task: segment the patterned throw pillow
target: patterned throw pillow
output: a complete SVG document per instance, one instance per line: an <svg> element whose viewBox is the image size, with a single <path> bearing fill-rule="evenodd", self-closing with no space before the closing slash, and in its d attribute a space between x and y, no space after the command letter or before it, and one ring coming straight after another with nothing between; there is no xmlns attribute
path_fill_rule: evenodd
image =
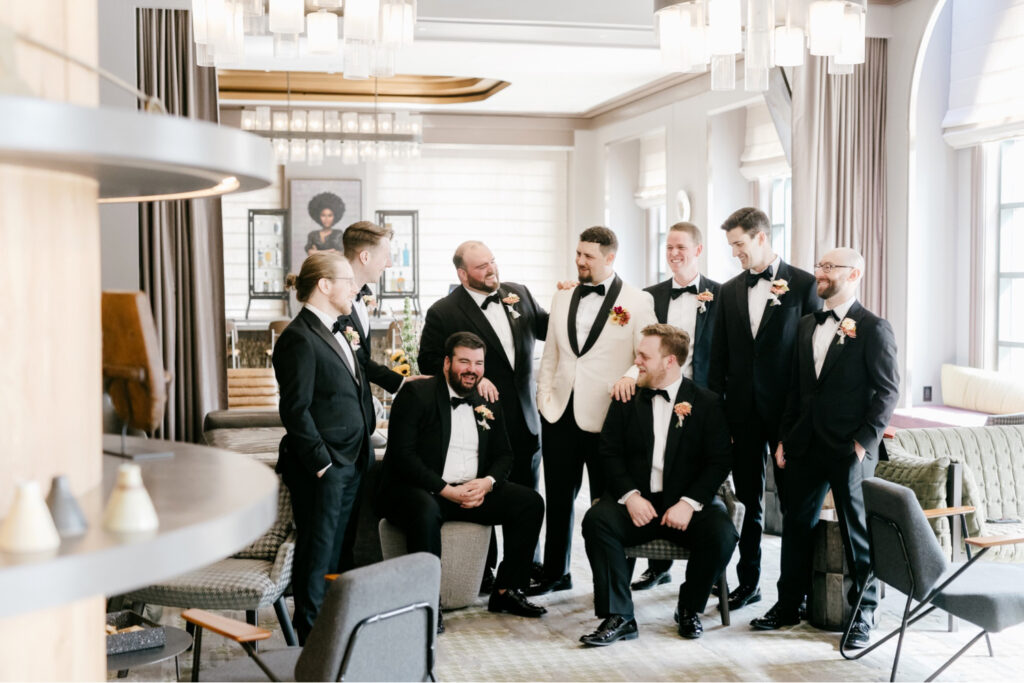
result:
<svg viewBox="0 0 1024 683"><path fill-rule="evenodd" d="M278 489L278 506L277 517L274 523L266 533L241 551L232 557L240 559L254 559L274 562L278 549L291 532L293 524L293 515L291 506L289 489L279 480Z"/></svg>
<svg viewBox="0 0 1024 683"><path fill-rule="evenodd" d="M913 491L923 509L947 507L946 485L950 459L946 457L931 459L896 452L887 444L889 460L879 462L876 467L875 476L888 481L908 487ZM951 547L951 540L949 522L947 518L929 520L941 545L947 552Z"/></svg>

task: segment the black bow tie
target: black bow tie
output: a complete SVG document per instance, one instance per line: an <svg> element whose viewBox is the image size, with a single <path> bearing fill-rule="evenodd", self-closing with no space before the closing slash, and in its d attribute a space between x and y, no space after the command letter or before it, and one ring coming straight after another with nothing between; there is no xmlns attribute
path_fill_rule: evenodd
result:
<svg viewBox="0 0 1024 683"><path fill-rule="evenodd" d="M452 409L455 409L464 404L467 405L472 405L468 397L464 397L452 396L450 400Z"/></svg>
<svg viewBox="0 0 1024 683"><path fill-rule="evenodd" d="M481 305L481 310L486 310L488 306L492 303L498 303L500 300L500 296L498 292L495 292L486 297Z"/></svg>
<svg viewBox="0 0 1024 683"><path fill-rule="evenodd" d="M365 296L373 296L373 293L368 284L364 284L359 291L357 295L357 299L361 299Z"/></svg>
<svg viewBox="0 0 1024 683"><path fill-rule="evenodd" d="M772 280L771 266L765 269L761 273L755 274L748 271L746 275L746 283L748 288L756 286L759 280L763 279L768 281Z"/></svg>
<svg viewBox="0 0 1024 683"><path fill-rule="evenodd" d="M819 311L813 312L817 325L821 325L831 318L837 322L840 320L834 310L823 310Z"/></svg>
<svg viewBox="0 0 1024 683"><path fill-rule="evenodd" d="M674 300L684 293L687 293L695 295L698 293L696 285L691 285L684 287L672 288L670 292L670 297Z"/></svg>
<svg viewBox="0 0 1024 683"><path fill-rule="evenodd" d="M348 316L341 316L336 320L331 329L332 334L336 334L340 332L344 332L347 326L348 320Z"/></svg>
<svg viewBox="0 0 1024 683"><path fill-rule="evenodd" d="M648 401L652 401L654 397L661 396L666 402L670 401L668 393L665 389L642 388L640 391L641 396Z"/></svg>
<svg viewBox="0 0 1024 683"><path fill-rule="evenodd" d="M588 285L580 285L580 298L584 297L592 293L595 293L601 296L605 296L605 286L602 284L594 286Z"/></svg>

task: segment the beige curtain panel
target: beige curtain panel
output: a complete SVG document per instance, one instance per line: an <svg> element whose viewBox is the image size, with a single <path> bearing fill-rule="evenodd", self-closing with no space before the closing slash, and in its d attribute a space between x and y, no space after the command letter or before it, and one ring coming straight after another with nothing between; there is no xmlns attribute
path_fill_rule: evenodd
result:
<svg viewBox="0 0 1024 683"><path fill-rule="evenodd" d="M220 199L199 199L140 203L140 284L149 297L162 347L165 367L174 374L168 389L168 405L164 422L158 433L161 438L198 443L202 441L202 422L206 413L226 406L224 341L225 337L225 308ZM138 87L148 94L160 97L170 114L214 122L218 121L216 76L213 68L196 67L188 11L140 8L137 12L138 48Z"/></svg>
<svg viewBox="0 0 1024 683"><path fill-rule="evenodd" d="M794 69L793 86L793 120L792 179L793 237L791 253L793 264L809 269L823 253L838 246L851 247L864 254L867 265L860 297L865 306L879 315L886 316L886 230L885 115L887 44L885 39L869 38L866 43L866 63L854 67L854 74L846 76L828 76L826 58L809 56L805 66Z"/></svg>

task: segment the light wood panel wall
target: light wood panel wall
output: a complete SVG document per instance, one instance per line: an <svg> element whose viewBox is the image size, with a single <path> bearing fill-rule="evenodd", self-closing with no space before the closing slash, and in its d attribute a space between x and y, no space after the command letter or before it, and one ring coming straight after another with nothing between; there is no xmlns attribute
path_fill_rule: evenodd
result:
<svg viewBox="0 0 1024 683"><path fill-rule="evenodd" d="M0 292L0 332L3 336L0 371L0 513L5 515L16 479L37 479L46 492L52 475L66 473L76 494L96 487L101 480L101 371L99 226L96 182L73 175L0 164ZM0 620L0 678L7 680L105 680L102 595L68 605ZM0 0L0 22L94 64L97 60L96 0ZM90 72L20 43L15 48L18 74L36 96L85 106L98 103L97 80Z"/></svg>

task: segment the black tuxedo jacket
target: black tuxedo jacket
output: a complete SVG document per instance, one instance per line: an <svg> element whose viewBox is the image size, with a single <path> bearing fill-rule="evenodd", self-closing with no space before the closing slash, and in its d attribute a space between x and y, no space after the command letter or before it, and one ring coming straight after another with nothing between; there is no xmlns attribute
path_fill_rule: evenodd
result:
<svg viewBox="0 0 1024 683"><path fill-rule="evenodd" d="M447 483L442 479L451 433L451 403L446 381L441 375L429 379L408 383L397 396L391 408L387 449L384 457L381 490L385 491L395 483L402 483L423 489L432 494L438 494ZM488 403L475 391L469 396L473 407L486 406L493 414L493 421L474 412L477 423L479 463L477 477L493 476L498 486L506 480L513 461L513 456L505 429L505 420L499 403ZM481 427L480 422L486 423L489 428Z"/></svg>
<svg viewBox="0 0 1024 683"><path fill-rule="evenodd" d="M534 341L547 338L548 313L538 305L526 287L515 283L502 283L498 291L501 299L515 293L521 301L511 306L501 303L510 323L515 349L515 370L510 364L498 337L483 312L463 286L459 286L451 294L435 303L427 312L420 342L418 361L421 373L438 375L442 373L445 340L453 333L467 331L479 335L487 345L485 360L485 376L496 386L504 405L509 429L528 429L533 436L541 433L536 402L536 385L533 369ZM510 308L520 314L514 318L509 311Z"/></svg>
<svg viewBox="0 0 1024 683"><path fill-rule="evenodd" d="M800 319L805 315L822 308L822 300L817 296L815 278L810 274L781 261L775 278L787 280L789 291L779 297L780 305L773 306L771 300L767 302L757 334L751 336L746 270L722 285L718 299L719 309L717 316L708 377L708 387L724 399L726 416L733 431L740 430L753 410L771 427L780 425L792 374L792 361Z"/></svg>
<svg viewBox="0 0 1024 683"><path fill-rule="evenodd" d="M714 296L714 300L705 303L705 312L697 312L694 337L691 341L693 380L700 387L707 388L712 344L718 308L718 296L720 289L720 284L701 275L698 284L698 292L710 291ZM655 314L659 323L668 323L667 319L673 280L670 279L644 289L653 296Z"/></svg>
<svg viewBox="0 0 1024 683"><path fill-rule="evenodd" d="M371 359L369 339L359 323L358 317L354 312L349 315L339 317L338 322L344 327L350 327L359 334L359 347L356 351L356 356L368 380L391 393L396 393L402 384L404 377L385 366Z"/></svg>
<svg viewBox="0 0 1024 683"><path fill-rule="evenodd" d="M674 414L670 418L666 443L663 476L663 496L666 504L686 496L706 506L710 504L732 467L732 457L728 430L718 397L684 377L672 405L686 401L691 404L691 412L680 427ZM600 454L604 463L608 491L615 501L631 490L636 489L649 500L654 438L651 400L641 397L639 390L628 403L612 402L600 435Z"/></svg>
<svg viewBox="0 0 1024 683"><path fill-rule="evenodd" d="M845 316L856 323L855 337L847 337L841 344L839 335L834 336L826 354L820 376L815 376L812 338L817 325L813 315L805 316L800 322L793 370L794 374L782 426L782 439L787 458L807 456L812 441L825 445L835 456L853 453L855 440L869 452L878 455L881 440L898 401L899 389L897 349L891 324L854 302Z"/></svg>
<svg viewBox="0 0 1024 683"><path fill-rule="evenodd" d="M286 433L281 442L277 471L281 473L290 468L299 468L313 474L330 464L339 465L355 464L361 469L365 467L369 457L369 437L375 424L369 385L356 361L353 374L345 360L340 343L313 312L303 308L282 333L275 345L272 361L280 391L279 411Z"/></svg>

